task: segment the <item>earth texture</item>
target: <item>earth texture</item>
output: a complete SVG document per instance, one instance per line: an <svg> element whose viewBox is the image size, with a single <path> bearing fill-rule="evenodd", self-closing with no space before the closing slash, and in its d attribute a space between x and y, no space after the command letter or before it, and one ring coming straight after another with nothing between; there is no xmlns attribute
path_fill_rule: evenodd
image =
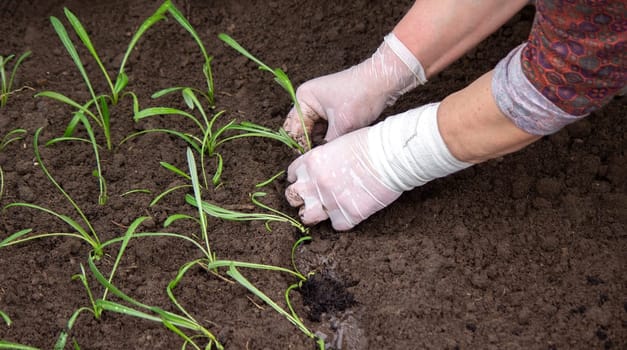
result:
<svg viewBox="0 0 627 350"><path fill-rule="evenodd" d="M403 194L400 199L348 232L335 232L327 221L309 229L310 240L294 249L295 264L303 274L314 273L307 282L290 293L292 305L306 326L334 349L627 349L627 130L624 98L617 98L600 111L516 153L477 165ZM34 154L33 138L40 127L40 157L50 173L83 211L103 241L122 236L137 217L147 216L136 232L176 232L194 237L200 233L197 222L181 220L164 229L164 221L175 212L194 216L197 211L185 201L186 189L174 191L151 207L155 195L186 180L159 165L163 161L187 171L186 142L171 134L149 133L121 141L133 133L158 127L192 133L199 131L190 120L169 114L134 122L132 100L126 97L110 108L112 149L105 149L101 129L95 128L109 200L100 206L93 148L88 143L66 141L47 146L43 143L63 134L75 108L36 94L54 90L84 104L90 97L82 77L50 23L50 15L59 19L71 33L96 91L108 91L97 64L74 36L63 9L68 7L83 23L107 70L115 77L128 44L139 25L161 5L160 1L7 0L0 2L0 55L32 53L19 68L7 105L0 109L0 138L16 128L26 129L22 139L7 145L0 153L4 184L0 206L21 202L36 204L80 221L73 207L46 176ZM179 0L174 2L198 33L213 60L211 66L215 87L215 108L209 113L225 112L216 121L219 126L233 119L253 122L278 131L292 104L288 94L265 71L218 39L218 33L227 33L268 65L285 70L295 86L313 78L345 69L370 56L413 2L404 0L382 1L222 1ZM83 241L68 237L49 237L0 248L0 308L13 322L0 324L0 340L51 350L62 330L68 331L68 350L75 342L82 349L179 349L184 341L161 323L106 311L99 318L83 311L68 330L68 320L77 309L91 305L84 286L73 277L84 268L95 298L104 291L87 266L92 248ZM192 267L174 290L179 303L227 349L316 349L315 341L220 269L210 272L199 266ZM152 93L172 86L206 87L202 55L195 41L170 15L145 32L127 62L128 90L136 94L140 108L163 106L187 109L179 93L153 99ZM202 258L196 245L168 237L131 238L112 281L122 292L147 305L178 313L165 290L184 263ZM298 154L278 141L258 137L233 140L220 146L224 169L220 184L203 192L203 198L226 208L245 212L260 211L249 199L255 185L286 169ZM529 5L496 32L425 85L401 97L381 118L441 99L462 88L487 71L528 35L535 10ZM287 223L271 223L269 232L262 221L236 222L208 217L208 237L217 258L291 268L292 247L302 234ZM0 240L25 228L37 233L72 232L64 222L39 210L11 206L0 213ZM241 268L240 273L285 309L284 291L297 280L289 273ZM287 181L284 174L263 188L265 204L297 218L283 196ZM111 244L95 265L107 275L114 264L120 244ZM211 178L215 164L208 159L206 170ZM79 126L75 136L86 137L85 129ZM110 293L108 300L125 303Z"/></svg>

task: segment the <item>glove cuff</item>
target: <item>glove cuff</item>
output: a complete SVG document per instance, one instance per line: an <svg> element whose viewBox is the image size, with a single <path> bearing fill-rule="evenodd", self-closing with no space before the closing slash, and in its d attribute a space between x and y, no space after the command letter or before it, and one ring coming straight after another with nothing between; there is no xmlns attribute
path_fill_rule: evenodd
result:
<svg viewBox="0 0 627 350"><path fill-rule="evenodd" d="M459 161L451 154L440 133L437 121L437 111L440 103L435 103L427 105L390 117L369 129L368 138L368 149L370 153L373 167L381 176L381 181L393 191L406 191L435 179L445 176L466 168L474 164Z"/></svg>
<svg viewBox="0 0 627 350"><path fill-rule="evenodd" d="M419 85L425 84L427 81L423 66L420 62L406 46L398 39L394 33L390 33L384 37L384 41L402 62L409 68L416 78Z"/></svg>

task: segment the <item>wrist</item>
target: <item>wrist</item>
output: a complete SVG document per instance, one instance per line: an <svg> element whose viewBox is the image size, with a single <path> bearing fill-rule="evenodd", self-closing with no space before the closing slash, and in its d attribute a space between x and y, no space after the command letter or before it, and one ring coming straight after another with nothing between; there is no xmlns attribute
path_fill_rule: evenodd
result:
<svg viewBox="0 0 627 350"><path fill-rule="evenodd" d="M460 161L453 156L444 141L438 127L437 114L439 103L422 106L388 118L384 121L370 128L368 134L368 148L370 152L373 167L381 176L382 182L391 189L397 191L406 191L435 179L448 175L471 166L473 164Z"/></svg>
<svg viewBox="0 0 627 350"><path fill-rule="evenodd" d="M427 82L424 70L420 62L411 52L392 32L384 37L384 41L370 58L356 67L357 70L355 75L362 78L363 86L369 86L368 92L371 98L382 96L386 97L386 105L390 106L403 94Z"/></svg>

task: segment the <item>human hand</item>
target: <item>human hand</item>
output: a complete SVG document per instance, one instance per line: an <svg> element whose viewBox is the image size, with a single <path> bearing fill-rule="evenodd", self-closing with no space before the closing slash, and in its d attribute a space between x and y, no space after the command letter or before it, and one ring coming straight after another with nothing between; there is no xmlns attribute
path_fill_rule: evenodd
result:
<svg viewBox="0 0 627 350"><path fill-rule="evenodd" d="M285 195L291 206L300 207L299 215L303 224L312 225L330 218L335 230L347 230L393 202L405 191L465 168L472 164L458 161L449 151L438 129L437 113L439 104L430 104L388 118L379 124L354 131L315 148L296 159L288 168L288 181L292 183L286 190Z"/></svg>
<svg viewBox="0 0 627 350"><path fill-rule="evenodd" d="M377 211L385 207L400 196L402 192L391 190L381 181L380 176L374 169L369 158L370 154L368 143L368 128L362 128L323 145L315 148L296 159L288 168L288 181L294 183L286 189L286 197L291 206L300 207L299 215L303 224L312 225L330 218L335 230L348 230Z"/></svg>
<svg viewBox="0 0 627 350"><path fill-rule="evenodd" d="M303 123L309 136L316 123L322 119L328 122L325 140L330 141L344 134L371 124L376 120L386 106L390 106L404 93L427 81L420 63L402 43L393 34L389 34L374 54L368 59L357 65L343 71L314 79L306 82L297 89L296 96L302 110L303 120L302 124L295 106L288 114L283 126L287 133L307 149L303 128Z"/></svg>

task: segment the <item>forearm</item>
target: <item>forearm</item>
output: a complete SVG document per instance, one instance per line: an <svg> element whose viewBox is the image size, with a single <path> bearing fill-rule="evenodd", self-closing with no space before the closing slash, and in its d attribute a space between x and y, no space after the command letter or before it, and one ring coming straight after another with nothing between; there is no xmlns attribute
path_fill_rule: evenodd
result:
<svg viewBox="0 0 627 350"><path fill-rule="evenodd" d="M414 4L393 30L394 33L420 61L428 77L432 76L445 68L496 30L517 12L528 3L528 0L417 0Z"/></svg>
<svg viewBox="0 0 627 350"><path fill-rule="evenodd" d="M438 126L443 139L453 156L462 162L478 163L516 151L538 140L541 136L531 134L524 131L517 126L499 110L491 92L491 84L493 71L485 74L467 87L449 96L442 101L438 113Z"/></svg>

